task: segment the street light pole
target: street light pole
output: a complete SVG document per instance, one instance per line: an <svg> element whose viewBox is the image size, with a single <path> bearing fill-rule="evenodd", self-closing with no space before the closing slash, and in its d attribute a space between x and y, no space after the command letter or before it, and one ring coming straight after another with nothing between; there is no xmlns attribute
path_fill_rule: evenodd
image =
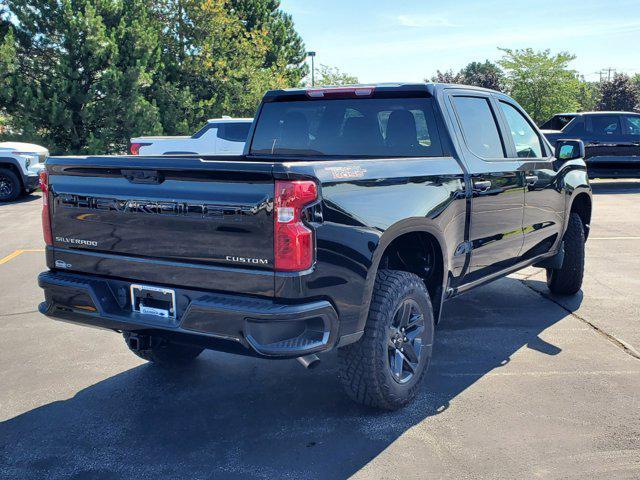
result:
<svg viewBox="0 0 640 480"><path fill-rule="evenodd" d="M311 71L312 77L312 86L315 86L315 65L314 60L316 53L315 51L310 51L306 53L310 58L311 56L312 69L312 73Z"/></svg>

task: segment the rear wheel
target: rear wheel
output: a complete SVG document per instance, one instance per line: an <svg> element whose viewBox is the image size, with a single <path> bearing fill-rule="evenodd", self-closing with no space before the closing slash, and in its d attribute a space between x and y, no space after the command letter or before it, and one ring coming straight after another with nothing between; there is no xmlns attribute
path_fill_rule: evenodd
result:
<svg viewBox="0 0 640 480"><path fill-rule="evenodd" d="M5 202L12 201L16 199L20 196L22 188L20 180L14 172L9 169L4 168L0 168L0 201Z"/></svg>
<svg viewBox="0 0 640 480"><path fill-rule="evenodd" d="M187 365L197 358L203 350L203 348L173 343L158 337L146 337L145 340L146 345L137 344L134 349L132 345L138 341L132 342L133 333L125 332L123 335L126 342L131 351L139 357L162 367L177 367Z"/></svg>
<svg viewBox="0 0 640 480"><path fill-rule="evenodd" d="M431 358L434 333L434 323L431 302L424 283L417 275L403 271L381 270L377 276L368 318L363 337L357 342L342 348L339 353L341 380L347 394L358 403L368 406L392 410L404 406L414 398Z"/></svg>
<svg viewBox="0 0 640 480"><path fill-rule="evenodd" d="M582 285L584 270L585 244L584 226L580 216L576 213L570 213L569 224L563 238L564 248L564 260L561 268L557 269L547 268L546 272L548 289L553 293L564 295L572 295L578 292Z"/></svg>

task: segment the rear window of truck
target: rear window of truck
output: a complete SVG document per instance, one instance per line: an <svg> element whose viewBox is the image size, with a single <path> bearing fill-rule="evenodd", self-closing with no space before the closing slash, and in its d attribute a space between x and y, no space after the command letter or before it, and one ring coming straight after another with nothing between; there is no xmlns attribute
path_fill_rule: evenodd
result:
<svg viewBox="0 0 640 480"><path fill-rule="evenodd" d="M265 103L258 118L250 152L258 155L333 156L396 157L430 157L441 156L442 152L431 99L421 98L401 98L397 99L343 99L296 101Z"/></svg>

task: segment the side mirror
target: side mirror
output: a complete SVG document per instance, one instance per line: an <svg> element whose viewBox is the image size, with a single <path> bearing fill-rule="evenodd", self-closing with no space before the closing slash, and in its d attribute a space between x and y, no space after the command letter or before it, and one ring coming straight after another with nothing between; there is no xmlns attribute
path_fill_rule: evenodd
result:
<svg viewBox="0 0 640 480"><path fill-rule="evenodd" d="M585 154L585 150L584 143L580 140L572 140L557 140L555 147L555 157L559 160L566 161L575 159L584 158Z"/></svg>

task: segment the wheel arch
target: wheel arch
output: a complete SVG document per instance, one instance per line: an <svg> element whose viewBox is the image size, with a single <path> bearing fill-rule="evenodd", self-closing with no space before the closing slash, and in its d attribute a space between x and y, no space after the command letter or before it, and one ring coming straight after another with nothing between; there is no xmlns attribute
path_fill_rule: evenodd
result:
<svg viewBox="0 0 640 480"><path fill-rule="evenodd" d="M430 294L434 312L434 319L437 324L440 319L449 270L448 253L442 232L434 225L424 223L423 218L419 224L409 221L389 228L380 239L374 253L371 265L368 272L359 327L363 329L367 319L369 307L378 270L386 267L392 269L407 271L416 274L422 278ZM420 246L420 253L427 254L422 257L425 261L415 263L410 260L417 260L417 256L397 256L397 252L405 252L408 246ZM430 258L434 262L428 272L423 269Z"/></svg>
<svg viewBox="0 0 640 480"><path fill-rule="evenodd" d="M571 202L570 213L577 213L581 218L584 228L585 239L588 238L592 213L592 200L591 195L586 192L581 192L576 194Z"/></svg>

